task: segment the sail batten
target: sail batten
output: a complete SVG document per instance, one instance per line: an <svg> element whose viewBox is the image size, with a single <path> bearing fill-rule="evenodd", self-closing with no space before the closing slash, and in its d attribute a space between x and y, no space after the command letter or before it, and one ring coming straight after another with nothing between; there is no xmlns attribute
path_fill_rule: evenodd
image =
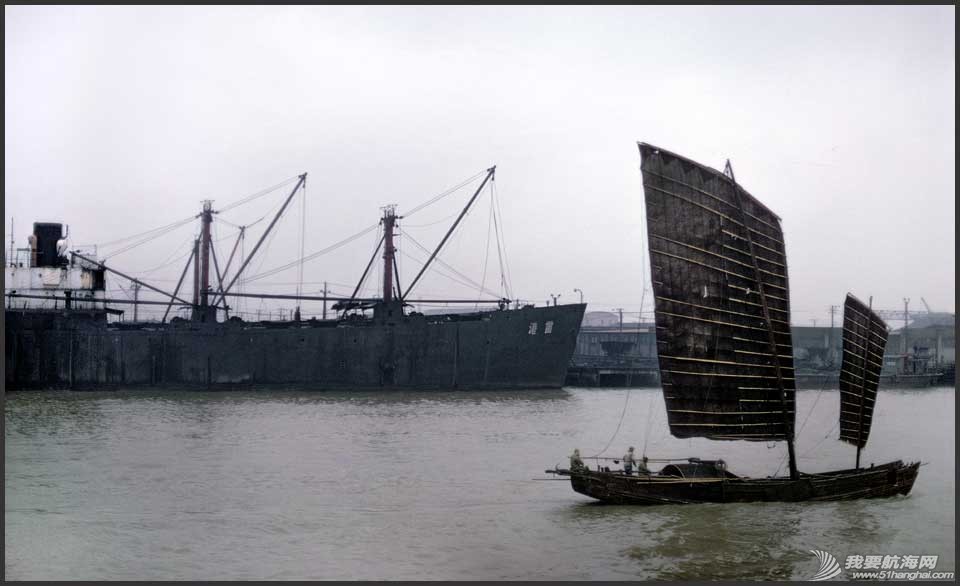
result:
<svg viewBox="0 0 960 586"><path fill-rule="evenodd" d="M780 218L723 173L653 146L640 144L654 299L658 356L662 383L670 392L664 394L670 432L677 437L704 437L717 440L778 441L793 439L795 416L795 394L787 264Z"/></svg>
<svg viewBox="0 0 960 586"><path fill-rule="evenodd" d="M882 365L882 356L888 337L888 330L884 321L869 307L854 296L848 293L844 305L842 362L839 382L841 395L840 420L840 440L861 448L865 446L870 432Z"/></svg>

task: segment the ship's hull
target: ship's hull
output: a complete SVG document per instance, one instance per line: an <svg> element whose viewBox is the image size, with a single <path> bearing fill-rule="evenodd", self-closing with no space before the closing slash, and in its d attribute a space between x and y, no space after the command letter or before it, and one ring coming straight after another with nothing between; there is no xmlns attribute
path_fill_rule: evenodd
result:
<svg viewBox="0 0 960 586"><path fill-rule="evenodd" d="M442 316L407 315L394 319L344 321L309 321L280 324L234 322L211 324L184 322L170 324L98 325L58 315L6 310L6 384L8 389L62 388L85 389L143 386L231 388L242 387L298 386L313 389L403 388L408 389L470 389L561 388L582 319L584 305L557 306Z"/></svg>
<svg viewBox="0 0 960 586"><path fill-rule="evenodd" d="M879 466L814 474L802 474L796 481L789 478L682 478L656 475L628 476L621 473L609 472L557 470L553 472L571 477L572 488L577 492L607 503L643 505L711 503L829 501L889 497L910 492L918 473L919 463L905 464L900 460Z"/></svg>

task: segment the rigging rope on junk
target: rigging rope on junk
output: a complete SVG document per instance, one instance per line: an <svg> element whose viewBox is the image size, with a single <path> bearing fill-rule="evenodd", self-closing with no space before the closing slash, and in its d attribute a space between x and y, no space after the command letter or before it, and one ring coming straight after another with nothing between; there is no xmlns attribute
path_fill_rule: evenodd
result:
<svg viewBox="0 0 960 586"><path fill-rule="evenodd" d="M617 435L621 427L626 411L632 389L628 388L622 412L617 426L613 434L610 439L602 450L594 456L589 456L592 458L598 458L608 449Z"/></svg>
<svg viewBox="0 0 960 586"><path fill-rule="evenodd" d="M813 412L823 392L826 388L826 380L822 380L821 385L814 402L807 414L799 429L795 432L795 436L799 436ZM775 477L779 472L789 456L785 455L781 460L774 474ZM795 389L794 409L796 412L796 406L797 402L796 397L796 391ZM823 439L815 445L818 446L822 443ZM833 430L832 428L828 435L832 434ZM834 428L840 422L838 421Z"/></svg>

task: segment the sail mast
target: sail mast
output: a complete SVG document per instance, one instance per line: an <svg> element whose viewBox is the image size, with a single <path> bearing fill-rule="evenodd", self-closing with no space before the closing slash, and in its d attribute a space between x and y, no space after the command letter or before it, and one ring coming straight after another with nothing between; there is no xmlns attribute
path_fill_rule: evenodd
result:
<svg viewBox="0 0 960 586"><path fill-rule="evenodd" d="M773 357L773 364L780 392L780 401L783 412L785 432L788 450L790 478L794 480L799 478L796 461L792 423L788 414L786 401L786 394L777 346L765 292L752 236L748 228L745 233L762 308L763 319L766 324L770 350ZM744 210L739 186L736 181L730 161L726 161L725 174L728 174L734 189L734 195L741 222L744 226L748 226L746 214Z"/></svg>
<svg viewBox="0 0 960 586"><path fill-rule="evenodd" d="M860 404L858 418L858 424L855 469L860 469L860 458L862 447L863 415L865 400L866 376L866 372L864 368L864 375L861 379L860 390ZM863 353L863 363L865 367L868 359L867 350L868 344L864 344ZM868 309L872 312L872 296L870 296L868 302Z"/></svg>

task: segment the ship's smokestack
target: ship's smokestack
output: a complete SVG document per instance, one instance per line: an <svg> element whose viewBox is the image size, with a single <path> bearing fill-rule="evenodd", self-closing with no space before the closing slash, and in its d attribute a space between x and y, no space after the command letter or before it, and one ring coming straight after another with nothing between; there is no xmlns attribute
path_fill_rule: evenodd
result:
<svg viewBox="0 0 960 586"><path fill-rule="evenodd" d="M33 238L30 243L32 251L31 265L35 267L53 267L61 265L60 259L62 255L58 253L58 242L63 238L62 229L63 225L59 223L51 223L35 222L33 225Z"/></svg>

